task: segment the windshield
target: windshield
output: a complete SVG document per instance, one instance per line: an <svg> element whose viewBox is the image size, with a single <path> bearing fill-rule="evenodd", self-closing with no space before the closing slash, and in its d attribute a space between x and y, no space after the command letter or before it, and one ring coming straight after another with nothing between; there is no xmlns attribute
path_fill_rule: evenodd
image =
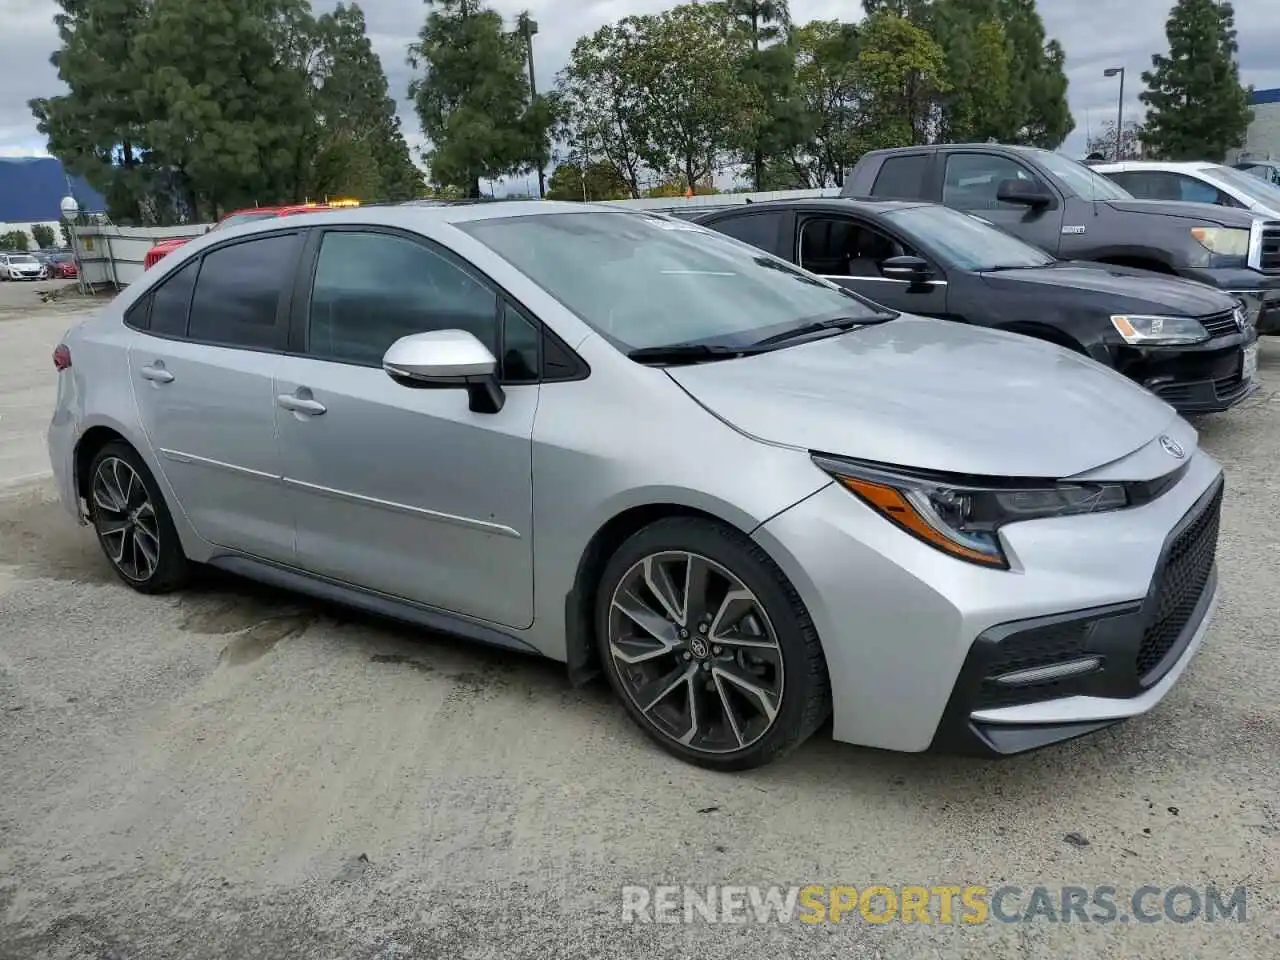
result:
<svg viewBox="0 0 1280 960"><path fill-rule="evenodd" d="M1224 166L1215 166L1210 169L1212 175L1233 186L1236 190L1257 202L1261 203L1280 213L1280 188L1250 173Z"/></svg>
<svg viewBox="0 0 1280 960"><path fill-rule="evenodd" d="M8 259L10 263L24 265L39 263L35 257L28 255L10 255Z"/></svg>
<svg viewBox="0 0 1280 960"><path fill-rule="evenodd" d="M457 227L479 240L549 292L587 324L624 350L689 343L745 346L782 329L825 318L882 319L885 311L838 287L736 240L684 221L640 213L591 211L523 216L456 223Z"/></svg>
<svg viewBox="0 0 1280 960"><path fill-rule="evenodd" d="M885 213L884 217L918 240L922 247L931 247L941 259L964 270L981 271L1045 266L1055 262L1053 257L1038 249L974 216L941 206L915 206Z"/></svg>
<svg viewBox="0 0 1280 960"><path fill-rule="evenodd" d="M278 214L274 211L264 211L262 212L250 212L231 215L218 222L213 229L223 228L233 226L264 219L275 218Z"/></svg>
<svg viewBox="0 0 1280 960"><path fill-rule="evenodd" d="M1066 183L1083 200L1125 200L1134 199L1132 195L1113 181L1076 161L1051 151L1037 149L1028 151L1053 175Z"/></svg>

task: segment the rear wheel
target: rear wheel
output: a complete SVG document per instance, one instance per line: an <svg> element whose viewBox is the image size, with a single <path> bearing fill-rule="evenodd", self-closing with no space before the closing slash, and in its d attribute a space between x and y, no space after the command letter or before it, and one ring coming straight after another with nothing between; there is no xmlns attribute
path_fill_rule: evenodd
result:
<svg viewBox="0 0 1280 960"><path fill-rule="evenodd" d="M607 564L597 597L596 623L602 663L627 712L654 741L679 758L713 769L740 770L759 766L778 758L811 736L830 711L829 681L817 634L794 588L760 547L732 528L702 518L673 518L656 522L628 539Z"/></svg>
<svg viewBox="0 0 1280 960"><path fill-rule="evenodd" d="M189 566L170 514L154 477L135 450L124 442L114 441L103 446L93 457L88 471L86 491L90 519L101 547L116 574L128 585L142 593L161 593L180 587L187 579Z"/></svg>

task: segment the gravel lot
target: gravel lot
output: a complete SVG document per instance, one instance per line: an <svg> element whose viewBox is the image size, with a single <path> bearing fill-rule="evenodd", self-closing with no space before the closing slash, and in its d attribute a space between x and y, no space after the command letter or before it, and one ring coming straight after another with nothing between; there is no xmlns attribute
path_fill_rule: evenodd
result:
<svg viewBox="0 0 1280 960"><path fill-rule="evenodd" d="M1228 466L1228 490L1220 555L1224 599L1209 640L1171 696L1153 714L1082 741L1000 763L877 753L817 739L781 764L743 776L714 775L669 760L632 728L602 686L573 691L556 666L409 630L221 577L173 598L140 597L116 582L87 530L76 527L55 502L41 447L55 379L48 353L85 302L39 305L32 287L1 284L0 301L0 959L128 960L135 958L503 958L733 957L950 958L1273 958L1280 955L1280 597L1275 574L1280 568L1280 341L1263 347L1264 389L1243 408L1199 424L1203 443ZM1248 887L1247 922L934 925L621 925L619 890L623 884L871 884L1115 885L1123 896L1142 885Z"/></svg>

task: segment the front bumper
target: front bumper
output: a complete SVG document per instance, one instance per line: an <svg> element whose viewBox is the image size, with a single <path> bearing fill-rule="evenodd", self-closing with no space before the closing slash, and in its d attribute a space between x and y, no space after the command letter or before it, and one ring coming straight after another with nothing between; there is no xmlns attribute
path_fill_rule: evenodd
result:
<svg viewBox="0 0 1280 960"><path fill-rule="evenodd" d="M1009 571L988 570L958 561L898 530L843 488L829 486L764 524L752 534L786 574L805 603L821 639L831 681L834 739L883 749L916 752L932 748L1003 754L1078 735L1150 709L1170 688L1202 637L1213 599L1212 576L1173 638L1144 638L1170 548L1197 506L1211 501L1221 482L1221 467L1200 450L1194 452L1180 483L1149 504L1116 512L1028 521L1007 526L1001 532L1013 566ZM1000 703L978 698L992 649L1008 654L1020 633L1047 622L1078 624L1077 636L1067 639L1083 649L1098 645L1110 664L1097 674L1072 680L1083 686L1033 690L1039 698ZM1186 448L1195 448L1194 430L1177 421L1165 431ZM1141 646L1149 640L1141 679L1134 680ZM1126 656L1131 667L1127 679L1122 669ZM1147 662L1166 644L1156 663ZM1018 668L1003 666L1001 676Z"/></svg>
<svg viewBox="0 0 1280 960"><path fill-rule="evenodd" d="M930 748L941 751L989 756L1009 755L1081 736L1150 710L1169 691L1202 642L1217 600L1216 547L1223 487L1221 479L1201 497L1166 540L1151 588L1143 601L999 625L980 634L967 657Z"/></svg>
<svg viewBox="0 0 1280 960"><path fill-rule="evenodd" d="M1259 387L1255 379L1244 375L1245 351L1256 344L1256 334L1248 330L1244 333L1214 339L1197 345L1135 348L1127 346L1113 348L1115 369L1141 384L1184 414L1201 414L1221 412L1233 407L1249 397Z"/></svg>

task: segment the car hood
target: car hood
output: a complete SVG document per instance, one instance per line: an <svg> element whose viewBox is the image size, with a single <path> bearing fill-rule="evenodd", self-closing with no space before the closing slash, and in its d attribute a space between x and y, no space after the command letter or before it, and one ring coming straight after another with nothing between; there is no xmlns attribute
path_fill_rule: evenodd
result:
<svg viewBox="0 0 1280 960"><path fill-rule="evenodd" d="M1033 285L1099 294L1119 310L1157 309L1169 315L1200 317L1232 310L1236 305L1234 298L1209 286L1177 277L1127 267L1081 262L1067 262L1050 266L983 273L984 282L993 287L1007 287L1011 285Z"/></svg>
<svg viewBox="0 0 1280 960"><path fill-rule="evenodd" d="M1247 210L1222 207L1212 204L1177 201L1132 199L1134 200L1112 200L1104 201L1113 209L1124 212L1164 216L1173 216L1201 222L1233 227L1250 228L1257 215Z"/></svg>
<svg viewBox="0 0 1280 960"><path fill-rule="evenodd" d="M755 356L667 369L670 376L706 409L743 432L764 441L899 466L987 476L1065 478L1111 463L1144 446L1178 421L1174 409L1131 381L1080 354L1027 337L950 322L904 315L893 321Z"/></svg>

